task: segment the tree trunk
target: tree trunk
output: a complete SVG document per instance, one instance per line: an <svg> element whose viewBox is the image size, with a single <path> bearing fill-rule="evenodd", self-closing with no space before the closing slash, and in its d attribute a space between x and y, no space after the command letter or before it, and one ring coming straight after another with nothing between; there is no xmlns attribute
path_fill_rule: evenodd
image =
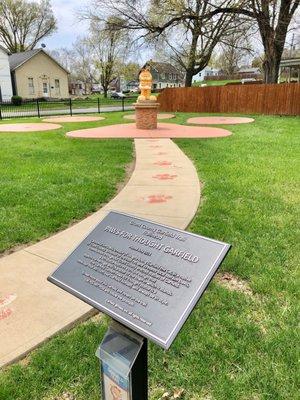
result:
<svg viewBox="0 0 300 400"><path fill-rule="evenodd" d="M269 57L267 53L266 55L266 59L263 63L264 78L264 82L267 84L278 83L279 74L280 62L281 57L277 58L278 57L273 58Z"/></svg>
<svg viewBox="0 0 300 400"><path fill-rule="evenodd" d="M274 38L274 33L270 31L266 33L266 31L262 32L261 30L263 41L265 55L265 59L263 62L264 82L267 84L271 84L278 83L279 71L280 67L280 63L284 47L285 35L286 34L276 35L280 37L276 41Z"/></svg>
<svg viewBox="0 0 300 400"><path fill-rule="evenodd" d="M191 70L192 69L187 69L186 72L185 83L185 87L190 87L192 86L192 82L194 74L193 71L194 73L193 69Z"/></svg>

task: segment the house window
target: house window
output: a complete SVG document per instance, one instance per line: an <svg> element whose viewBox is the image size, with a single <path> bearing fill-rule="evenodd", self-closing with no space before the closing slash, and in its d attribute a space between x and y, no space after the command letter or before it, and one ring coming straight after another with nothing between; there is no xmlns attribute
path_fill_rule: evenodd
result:
<svg viewBox="0 0 300 400"><path fill-rule="evenodd" d="M161 73L161 79L165 79L165 73Z"/></svg>
<svg viewBox="0 0 300 400"><path fill-rule="evenodd" d="M28 85L29 95L33 95L34 93L34 83L33 78L28 78Z"/></svg>
<svg viewBox="0 0 300 400"><path fill-rule="evenodd" d="M55 93L56 95L60 95L60 83L59 79L55 79Z"/></svg>
<svg viewBox="0 0 300 400"><path fill-rule="evenodd" d="M46 82L43 82L43 94L46 95L48 94L48 86Z"/></svg>

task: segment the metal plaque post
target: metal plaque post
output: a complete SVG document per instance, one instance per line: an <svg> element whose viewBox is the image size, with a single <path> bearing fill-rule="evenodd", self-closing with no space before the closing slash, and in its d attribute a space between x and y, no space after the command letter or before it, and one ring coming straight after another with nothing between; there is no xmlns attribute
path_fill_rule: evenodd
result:
<svg viewBox="0 0 300 400"><path fill-rule="evenodd" d="M102 399L105 400L148 400L148 382L147 359L147 340L129 329L118 323L113 321L96 353L101 362Z"/></svg>

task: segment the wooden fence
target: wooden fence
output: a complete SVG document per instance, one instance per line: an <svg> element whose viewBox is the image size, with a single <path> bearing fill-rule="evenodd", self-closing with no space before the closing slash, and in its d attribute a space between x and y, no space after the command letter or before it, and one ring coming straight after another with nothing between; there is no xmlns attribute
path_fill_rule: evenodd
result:
<svg viewBox="0 0 300 400"><path fill-rule="evenodd" d="M167 88L160 94L158 99L161 111L168 111L222 113L253 113L277 115L300 115L300 84L297 83L293 84L272 84L244 85L200 87L182 88Z"/></svg>

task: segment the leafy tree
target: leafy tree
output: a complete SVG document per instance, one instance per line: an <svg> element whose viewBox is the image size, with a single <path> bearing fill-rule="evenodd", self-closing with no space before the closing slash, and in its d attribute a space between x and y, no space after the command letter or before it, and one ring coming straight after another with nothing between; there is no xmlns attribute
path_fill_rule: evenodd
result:
<svg viewBox="0 0 300 400"><path fill-rule="evenodd" d="M10 53L21 52L33 49L41 39L48 36L56 30L56 20L53 14L50 2L49 0L32 1L28 0L0 0L0 42Z"/></svg>
<svg viewBox="0 0 300 400"><path fill-rule="evenodd" d="M126 81L135 80L137 80L140 69L140 65L134 62L130 62L126 63L126 61L124 64L120 64L119 68L119 72L121 76L123 76Z"/></svg>

